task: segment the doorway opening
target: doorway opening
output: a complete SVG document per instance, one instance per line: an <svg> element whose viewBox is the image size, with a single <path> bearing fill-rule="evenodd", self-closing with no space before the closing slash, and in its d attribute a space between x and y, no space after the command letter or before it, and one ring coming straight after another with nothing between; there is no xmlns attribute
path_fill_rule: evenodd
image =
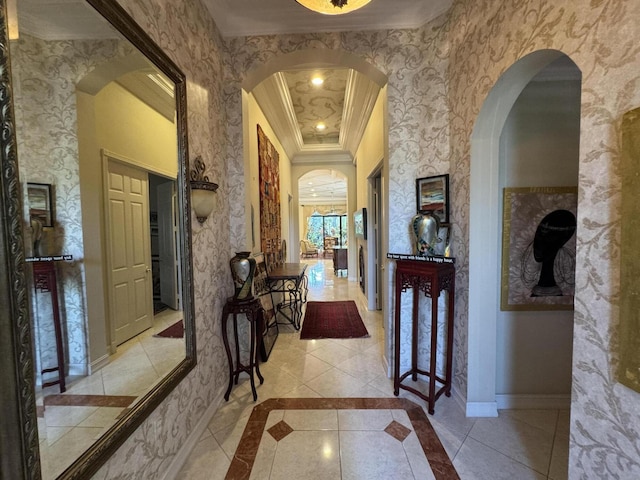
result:
<svg viewBox="0 0 640 480"><path fill-rule="evenodd" d="M576 65L563 53L555 50L542 50L524 57L504 73L485 101L473 131L471 147L470 217L468 358L473 360L468 363L467 416L497 416L497 408L564 408L569 399L573 317L571 311L566 319L554 312L515 315L499 311L501 283L502 192L505 187L541 187L577 185L581 74ZM541 378L531 368L544 368L555 360L562 365L561 374L549 377L549 382L527 382L526 378ZM564 378L566 385L558 386L560 377Z"/></svg>

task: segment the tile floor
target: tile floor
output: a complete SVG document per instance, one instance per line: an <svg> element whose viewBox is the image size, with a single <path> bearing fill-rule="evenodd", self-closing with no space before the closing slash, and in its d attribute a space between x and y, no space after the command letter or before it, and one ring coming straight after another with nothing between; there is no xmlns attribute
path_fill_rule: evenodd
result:
<svg viewBox="0 0 640 480"><path fill-rule="evenodd" d="M88 377L67 377L67 392L60 394L58 386L47 387L38 393L36 402L38 407L38 428L43 480L55 478L112 425L118 416L140 396L149 390L185 356L185 344L181 339L159 338L153 336L182 318L182 313L167 309L155 316L153 327L118 347L117 353L111 356L109 364Z"/></svg>
<svg viewBox="0 0 640 480"><path fill-rule="evenodd" d="M355 300L371 337L363 339L335 340L300 340L298 331L282 326L270 359L259 366L266 382L257 386L258 402L253 401L248 380L242 378L226 403L217 411L178 476L180 480L210 480L228 478L283 479L301 479L452 478L440 471L435 453L441 444L461 479L562 480L567 478L569 423L569 410L503 410L498 418L466 418L463 410L454 398L441 397L436 403L434 416L425 415L440 441L429 444L429 434L407 418L407 410L393 405L376 404L374 399L394 399L391 379L387 377L382 355L384 334L381 312L367 312L357 283L334 275L329 260L305 260L309 265L309 300ZM359 409L332 402L337 398L363 399ZM246 461L244 472L234 467L233 461L244 461L251 452L256 456L253 465ZM409 392L401 391L400 397L422 406L424 402ZM318 399L302 409L296 399ZM406 435L404 441L397 437L398 429Z"/></svg>

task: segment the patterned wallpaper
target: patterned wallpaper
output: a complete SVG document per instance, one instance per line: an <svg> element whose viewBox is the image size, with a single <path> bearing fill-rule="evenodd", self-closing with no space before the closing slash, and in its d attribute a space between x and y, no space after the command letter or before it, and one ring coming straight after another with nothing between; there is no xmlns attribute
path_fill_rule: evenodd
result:
<svg viewBox="0 0 640 480"><path fill-rule="evenodd" d="M457 224L454 229L456 253L459 259L459 298L457 306L458 348L466 349L466 274L467 257L470 156L470 137L475 120L489 91L508 67L527 54L540 49L560 50L569 56L582 71L582 102L580 152L573 374L569 478L634 478L640 475L640 421L637 414L640 399L637 394L619 384L613 376L617 361L617 340L619 273L619 131L622 113L640 104L640 48L634 39L640 34L640 3L632 0L564 1L548 2L540 0L475 1L462 1L455 4L450 19L450 68L448 82L451 128L452 215ZM458 363L458 376L465 378Z"/></svg>
<svg viewBox="0 0 640 480"><path fill-rule="evenodd" d="M362 57L388 75L390 152L389 165L390 251L409 251L411 247L406 225L414 210L413 194L415 178L449 171L451 180L454 253L458 259L455 353L456 388L466 391L468 276L470 137L477 115L491 88L509 66L528 53L545 48L560 49L575 61L583 73L577 249L576 300L570 478L635 478L638 474L640 420L637 415L638 395L615 382L618 273L619 206L619 126L622 113L640 104L639 48L635 39L640 33L640 3L634 0L501 0L457 1L450 15L418 30L234 38L222 43L198 0L176 3L169 0L121 0L138 21L184 70L188 77L189 135L191 155L203 154L211 177L221 183L221 208L202 227L195 223L193 232L198 348L198 367L120 449L95 478L159 478L208 405L220 397L225 365L217 328L222 301L232 288L227 262L237 242L244 243L244 199L240 86L245 73L278 55L302 49L319 48L344 49Z"/></svg>
<svg viewBox="0 0 640 480"><path fill-rule="evenodd" d="M349 69L327 69L315 70L304 70L288 71L284 73L291 99L301 131L304 144L329 143L338 143L345 98ZM313 86L309 80L317 75L325 81L320 87ZM321 121L328 127L323 131L317 131L315 127Z"/></svg>

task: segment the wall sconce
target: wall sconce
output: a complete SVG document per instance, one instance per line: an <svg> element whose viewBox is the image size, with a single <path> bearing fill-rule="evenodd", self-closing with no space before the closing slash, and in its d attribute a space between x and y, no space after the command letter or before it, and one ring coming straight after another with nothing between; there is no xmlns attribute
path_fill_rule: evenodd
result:
<svg viewBox="0 0 640 480"><path fill-rule="evenodd" d="M215 193L218 188L218 184L209 181L208 177L204 175L205 169L205 165L201 156L197 156L194 162L194 166L190 173L191 198L193 210L195 211L198 222L202 225L211 213L215 205Z"/></svg>

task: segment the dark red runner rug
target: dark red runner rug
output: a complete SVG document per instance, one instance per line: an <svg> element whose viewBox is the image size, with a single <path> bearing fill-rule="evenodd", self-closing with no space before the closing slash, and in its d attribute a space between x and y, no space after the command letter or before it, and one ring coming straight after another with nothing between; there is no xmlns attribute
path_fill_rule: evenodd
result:
<svg viewBox="0 0 640 480"><path fill-rule="evenodd" d="M181 320L172 325L158 333L154 335L155 337L174 338L184 338L184 326L182 318Z"/></svg>
<svg viewBox="0 0 640 480"><path fill-rule="evenodd" d="M344 301L316 302L311 301L307 303L300 339L339 338L354 338L369 337L368 332L360 316L356 305L354 301Z"/></svg>

